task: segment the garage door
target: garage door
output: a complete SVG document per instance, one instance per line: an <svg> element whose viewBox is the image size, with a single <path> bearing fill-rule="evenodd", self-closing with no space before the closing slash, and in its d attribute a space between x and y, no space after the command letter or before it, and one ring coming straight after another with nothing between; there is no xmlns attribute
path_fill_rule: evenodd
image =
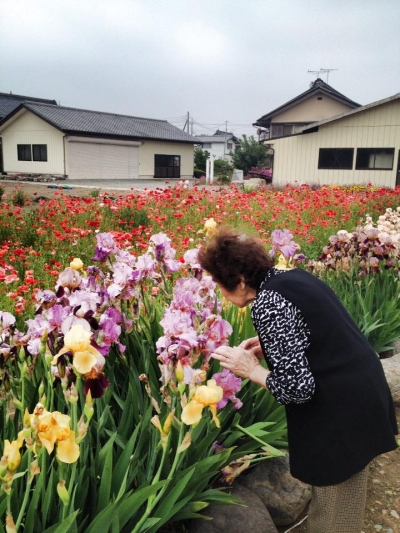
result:
<svg viewBox="0 0 400 533"><path fill-rule="evenodd" d="M87 179L94 180L99 179L103 180L112 179L134 179L139 177L139 147L113 144L81 142L72 141L67 143L68 149L68 156L69 166L68 170L70 179Z"/></svg>

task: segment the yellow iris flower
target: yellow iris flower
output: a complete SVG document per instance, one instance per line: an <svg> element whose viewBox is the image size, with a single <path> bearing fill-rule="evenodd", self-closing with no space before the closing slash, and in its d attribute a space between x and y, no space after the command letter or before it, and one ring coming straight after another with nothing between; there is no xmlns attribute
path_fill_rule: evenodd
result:
<svg viewBox="0 0 400 533"><path fill-rule="evenodd" d="M91 332L84 329L81 324L74 324L64 338L64 346L54 358L51 365L57 365L58 357L63 354L69 352L73 352L73 365L77 372L81 374L89 373L101 355L95 348L90 345Z"/></svg>
<svg viewBox="0 0 400 533"><path fill-rule="evenodd" d="M74 270L81 270L83 267L83 263L81 259L79 258L74 258L73 261L70 262L70 268L72 268Z"/></svg>
<svg viewBox="0 0 400 533"><path fill-rule="evenodd" d="M219 421L216 415L217 409L217 403L223 398L223 388L217 385L215 380L212 379L207 381L207 385L202 385L196 388L192 400L183 408L181 418L184 423L188 425L196 424L201 420L203 408L209 406L214 421L217 427L221 427Z"/></svg>
<svg viewBox="0 0 400 533"><path fill-rule="evenodd" d="M208 219L207 219L204 225L204 231L208 237L212 236L215 232L216 231L217 223L214 219L215 218L210 218Z"/></svg>
<svg viewBox="0 0 400 533"><path fill-rule="evenodd" d="M80 453L79 448L75 441L75 432L70 429L70 417L57 411L51 412L42 409L38 415L32 415L32 420L31 425L37 427L37 435L41 443L50 455L53 451L55 445L57 445L56 454L57 458L62 462L67 463L74 463L78 458Z"/></svg>
<svg viewBox="0 0 400 533"><path fill-rule="evenodd" d="M18 435L18 439L11 442L5 439L4 446L4 451L2 459L6 461L7 465L7 469L11 472L15 471L18 467L21 461L20 449L24 441L23 436L21 431Z"/></svg>

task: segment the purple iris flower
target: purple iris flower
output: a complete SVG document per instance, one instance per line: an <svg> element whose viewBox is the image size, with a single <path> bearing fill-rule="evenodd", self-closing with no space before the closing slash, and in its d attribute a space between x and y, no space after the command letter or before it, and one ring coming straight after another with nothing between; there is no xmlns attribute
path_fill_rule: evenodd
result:
<svg viewBox="0 0 400 533"><path fill-rule="evenodd" d="M274 256L277 250L287 259L293 256L297 249L298 248L295 242L294 242L292 233L289 230L285 229L283 230L275 230L271 233L272 241L273 246L270 252L270 256Z"/></svg>

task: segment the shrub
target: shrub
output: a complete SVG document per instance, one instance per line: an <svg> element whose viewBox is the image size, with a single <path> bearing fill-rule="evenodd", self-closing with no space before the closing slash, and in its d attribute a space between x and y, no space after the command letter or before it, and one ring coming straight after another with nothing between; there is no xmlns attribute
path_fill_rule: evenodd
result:
<svg viewBox="0 0 400 533"><path fill-rule="evenodd" d="M12 198L12 201L13 205L22 207L25 205L26 201L26 195L23 190L17 189L15 192L15 193Z"/></svg>
<svg viewBox="0 0 400 533"><path fill-rule="evenodd" d="M90 192L90 197L95 198L97 198L98 197L100 193L100 189L92 189Z"/></svg>
<svg viewBox="0 0 400 533"><path fill-rule="evenodd" d="M129 230L131 228L136 228L140 226L148 226L150 222L146 211L142 209L137 209L129 207L124 207L119 210L119 226L125 230Z"/></svg>

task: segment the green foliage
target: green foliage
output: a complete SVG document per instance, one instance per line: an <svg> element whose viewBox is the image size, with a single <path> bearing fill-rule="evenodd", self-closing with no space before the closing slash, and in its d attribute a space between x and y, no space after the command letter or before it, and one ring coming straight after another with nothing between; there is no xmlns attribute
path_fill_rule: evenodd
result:
<svg viewBox="0 0 400 533"><path fill-rule="evenodd" d="M337 295L378 354L383 354L392 348L392 343L400 337L400 280L398 272L394 270L385 270L360 277L358 268L353 268L350 272L342 271L337 272L331 271L324 273L323 278L331 287Z"/></svg>
<svg viewBox="0 0 400 533"><path fill-rule="evenodd" d="M26 360L23 348L14 359L8 358L6 364L11 376L12 396L0 403L1 424L4 439L16 440L26 408L31 414L39 400L50 413L56 410L71 417L71 426L80 440L80 456L75 464L60 463L41 446L36 463L30 449L21 450L22 458L18 471L13 473L12 492L0 491L0 512L3 524L6 511L13 516L17 531L28 533L54 532L97 533L100 529L106 533L156 533L166 525L203 516L199 513L212 503L232 504L238 501L219 488L222 468L241 468L243 457L252 454L249 464L283 454L276 447L287 447L285 410L269 394L245 379L239 395L245 405L238 411L230 404L218 413L220 427L216 426L206 409L198 425L186 427L180 419L186 397L173 386L165 390L160 389L160 374L155 343L163 333L160 324L168 298L164 295L153 298L145 290L142 294L144 307L136 318L132 330L121 335L120 341L127 347L123 354L115 344L106 358L104 373L110 383L103 397L95 400L93 418L88 418L89 404L83 392L82 378L77 379L75 399L65 395L60 385L55 387L51 373L49 345L42 344L41 355L34 361ZM245 313L230 305L223 313L233 324L232 344L254 334L248 309ZM162 426L171 415L172 424L163 436L154 420L155 413ZM57 486L62 479L68 496L62 501L57 494ZM221 369L214 360L209 370L209 376ZM213 447L216 441L223 448L217 453ZM171 287L167 284L165 288L169 294Z"/></svg>
<svg viewBox="0 0 400 533"><path fill-rule="evenodd" d="M216 181L217 181L223 184L230 183L232 176L234 168L230 163L223 159L216 159L214 162L214 174Z"/></svg>
<svg viewBox="0 0 400 533"><path fill-rule="evenodd" d="M5 191L4 187L0 186L0 203L2 200L3 196L5 192Z"/></svg>
<svg viewBox="0 0 400 533"><path fill-rule="evenodd" d="M13 205L17 206L22 207L25 205L26 201L26 195L24 191L20 189L17 189L14 194L12 198L12 201Z"/></svg>
<svg viewBox="0 0 400 533"><path fill-rule="evenodd" d="M92 189L90 192L90 197L95 198L99 197L100 191L100 189Z"/></svg>
<svg viewBox="0 0 400 533"><path fill-rule="evenodd" d="M123 207L118 211L119 224L122 229L127 230L141 226L148 226L150 222L146 211L142 209L137 209L129 207Z"/></svg>
<svg viewBox="0 0 400 533"><path fill-rule="evenodd" d="M259 167L263 166L267 158L267 155L264 147L258 143L254 136L249 136L243 135L242 139L240 142L240 148L231 153L233 164L235 168L243 170L245 176L252 167Z"/></svg>
<svg viewBox="0 0 400 533"><path fill-rule="evenodd" d="M194 167L200 171L206 172L206 161L210 158L210 153L206 150L204 150L200 147L198 146L194 148Z"/></svg>

